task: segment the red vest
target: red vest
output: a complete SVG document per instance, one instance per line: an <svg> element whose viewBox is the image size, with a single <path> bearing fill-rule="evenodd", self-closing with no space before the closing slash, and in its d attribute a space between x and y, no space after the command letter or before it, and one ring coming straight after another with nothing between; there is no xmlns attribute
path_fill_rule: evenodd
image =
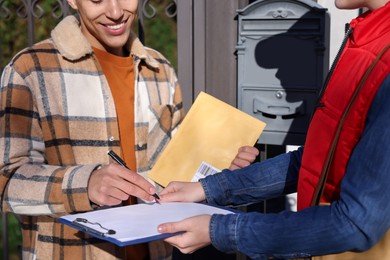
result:
<svg viewBox="0 0 390 260"><path fill-rule="evenodd" d="M385 6L372 12L366 13L353 20L350 25L353 30L330 79L324 94L320 101L321 106L316 109L307 134L299 176L298 189L298 210L309 207L312 201L315 190L331 148L337 128L353 94L363 76L381 51L390 45L390 2ZM331 162L322 197L320 202L332 202L339 198L341 182L345 173L349 159L364 130L367 113L378 89L385 78L390 72L390 49L381 58L364 82L355 101L350 109L344 122L337 142L335 152Z"/></svg>

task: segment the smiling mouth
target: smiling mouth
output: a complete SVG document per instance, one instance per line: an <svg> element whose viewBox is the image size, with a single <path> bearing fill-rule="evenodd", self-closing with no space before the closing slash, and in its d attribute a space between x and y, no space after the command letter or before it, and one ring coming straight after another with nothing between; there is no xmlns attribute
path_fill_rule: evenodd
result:
<svg viewBox="0 0 390 260"><path fill-rule="evenodd" d="M117 30L121 28L126 24L127 20L125 21L124 21L118 24L110 25L106 25L106 27L112 30Z"/></svg>

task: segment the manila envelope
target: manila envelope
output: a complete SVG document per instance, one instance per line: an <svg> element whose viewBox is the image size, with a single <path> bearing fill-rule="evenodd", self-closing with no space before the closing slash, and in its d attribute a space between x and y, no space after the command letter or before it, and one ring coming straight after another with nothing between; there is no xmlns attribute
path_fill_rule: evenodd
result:
<svg viewBox="0 0 390 260"><path fill-rule="evenodd" d="M212 169L212 173L229 167L232 161L238 153L238 149L243 146L252 146L256 143L266 124L263 122L208 94L201 92L198 96L180 125L176 133L161 154L156 163L147 176L165 188L172 181L195 181L200 178L194 178L201 166L206 166L208 172Z"/></svg>

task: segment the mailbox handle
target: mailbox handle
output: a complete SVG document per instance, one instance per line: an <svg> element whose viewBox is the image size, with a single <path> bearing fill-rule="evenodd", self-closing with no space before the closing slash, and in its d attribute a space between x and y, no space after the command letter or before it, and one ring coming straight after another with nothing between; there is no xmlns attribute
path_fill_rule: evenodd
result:
<svg viewBox="0 0 390 260"><path fill-rule="evenodd" d="M300 115L304 115L305 113L305 102L303 101L288 103L281 105L272 104L268 104L254 97L253 102L253 110L254 114L259 112L277 116L285 116Z"/></svg>

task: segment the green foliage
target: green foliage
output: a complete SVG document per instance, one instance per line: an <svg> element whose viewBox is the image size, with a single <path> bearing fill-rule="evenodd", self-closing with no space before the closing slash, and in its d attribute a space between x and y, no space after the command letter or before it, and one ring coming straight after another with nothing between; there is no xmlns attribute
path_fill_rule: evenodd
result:
<svg viewBox="0 0 390 260"><path fill-rule="evenodd" d="M33 18L33 26L29 28L28 25L28 21L27 12L25 7L21 0L0 0L0 10L1 14L0 19L0 30L1 34L0 45L1 62L0 66L4 67L15 54L22 49L30 44L41 40L47 38L54 24L58 23L58 18L54 17L53 13L59 15L57 11L52 11L53 9L58 10L57 6L58 4L56 0L52 0L38 1L38 5L34 9L34 13L39 18ZM34 38L29 41L28 36L29 29L34 32Z"/></svg>
<svg viewBox="0 0 390 260"><path fill-rule="evenodd" d="M16 10L18 5L12 0L5 0L1 7L1 15L9 15L9 17L0 20L0 32L1 36L0 40L1 46L0 45L1 54L2 68L16 51L27 45L27 39L25 36L25 32L20 28L27 28L27 21L24 19L17 19L15 14L11 13L8 13L4 10L8 10L11 12L14 10Z"/></svg>
<svg viewBox="0 0 390 260"><path fill-rule="evenodd" d="M159 0L152 3L156 6L158 11L156 17L149 19L145 19L144 25L145 29L145 45L146 45L159 51L170 60L173 65L177 70L177 51L176 47L177 31L176 20L168 17L165 14L166 9L171 1L169 0ZM171 12L174 10L168 10Z"/></svg>
<svg viewBox="0 0 390 260"><path fill-rule="evenodd" d="M18 220L16 219L14 215L10 214L7 215L8 223L8 252L9 258L10 260L17 259L21 259L21 251L22 239L20 227ZM4 244L2 240L3 229L3 225L1 224L0 227L0 235L1 233L0 242L1 240L0 247L0 253L1 259L5 259L3 255L5 251L4 250L3 246L5 245ZM3 215L0 215L0 224L3 220Z"/></svg>

